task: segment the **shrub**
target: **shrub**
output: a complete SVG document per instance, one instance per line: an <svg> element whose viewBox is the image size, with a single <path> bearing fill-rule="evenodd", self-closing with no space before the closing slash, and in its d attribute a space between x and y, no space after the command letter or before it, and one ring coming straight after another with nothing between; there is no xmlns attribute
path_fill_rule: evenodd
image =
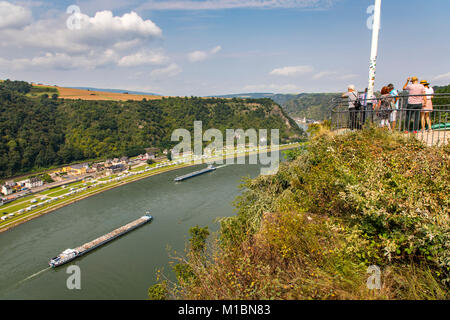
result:
<svg viewBox="0 0 450 320"><path fill-rule="evenodd" d="M362 131L337 136L323 129L317 130L307 147L307 152L296 153L291 162L282 164L277 174L244 180L242 195L236 200L237 215L222 219L219 237L212 248L209 260L200 258L188 253L187 262L197 281L179 284L182 288L180 297L191 299L387 299L447 299L450 283L450 228L449 224L450 186L450 147L427 147L417 140L406 138L401 134L370 127ZM383 283L381 290L369 292L366 286L367 267L371 265L377 265L382 269ZM202 252L205 243L202 237Z"/></svg>

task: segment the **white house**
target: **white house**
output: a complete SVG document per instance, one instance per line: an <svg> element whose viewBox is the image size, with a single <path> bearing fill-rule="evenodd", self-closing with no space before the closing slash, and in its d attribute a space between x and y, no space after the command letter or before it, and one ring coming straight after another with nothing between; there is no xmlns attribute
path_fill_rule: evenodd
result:
<svg viewBox="0 0 450 320"><path fill-rule="evenodd" d="M5 185L3 185L1 191L5 196L9 195L13 193L13 190L11 186L7 184Z"/></svg>
<svg viewBox="0 0 450 320"><path fill-rule="evenodd" d="M29 179L25 182L25 186L28 188L32 188L39 187L43 185L43 181L35 177Z"/></svg>
<svg viewBox="0 0 450 320"><path fill-rule="evenodd" d="M152 160L156 159L156 158L155 154L151 153L148 153L148 152L144 154L143 159L146 160L152 159Z"/></svg>

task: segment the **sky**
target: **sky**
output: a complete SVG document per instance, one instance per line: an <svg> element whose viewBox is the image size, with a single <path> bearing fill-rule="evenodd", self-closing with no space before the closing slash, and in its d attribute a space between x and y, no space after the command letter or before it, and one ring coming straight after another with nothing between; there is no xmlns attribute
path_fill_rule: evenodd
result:
<svg viewBox="0 0 450 320"><path fill-rule="evenodd" d="M367 87L371 40L371 30L367 27L372 15L370 8L375 0L130 0L126 1L110 0L64 0L55 2L43 0L0 1L0 78L71 87L87 87L121 89L179 96L200 96L255 92L288 93L317 92L342 92L351 83L361 90ZM450 22L447 15L450 10L450 0L383 0L377 69L376 90L391 82L400 87L410 75L428 80L432 85L446 85L450 83L450 40Z"/></svg>

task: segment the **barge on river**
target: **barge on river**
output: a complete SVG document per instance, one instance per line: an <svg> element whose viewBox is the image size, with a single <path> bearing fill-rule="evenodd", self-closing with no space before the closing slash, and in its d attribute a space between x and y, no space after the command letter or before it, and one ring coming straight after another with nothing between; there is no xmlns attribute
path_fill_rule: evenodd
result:
<svg viewBox="0 0 450 320"><path fill-rule="evenodd" d="M216 170L216 169L214 166L210 165L208 167L201 170L196 171L185 175L181 176L175 178L174 181L177 182L183 181L196 176L210 172Z"/></svg>
<svg viewBox="0 0 450 320"><path fill-rule="evenodd" d="M151 221L152 221L153 217L151 215L147 214L138 219L119 228L94 240L84 244L81 246L74 249L66 249L60 254L49 261L49 266L54 268L69 262L99 247L129 232Z"/></svg>

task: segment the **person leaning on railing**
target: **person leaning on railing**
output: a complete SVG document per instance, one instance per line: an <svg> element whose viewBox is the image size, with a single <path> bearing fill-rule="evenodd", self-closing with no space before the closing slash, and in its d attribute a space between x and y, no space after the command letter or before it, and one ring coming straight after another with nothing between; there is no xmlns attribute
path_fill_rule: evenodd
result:
<svg viewBox="0 0 450 320"><path fill-rule="evenodd" d="M394 102L395 102L395 98L390 94L391 90L388 86L386 86L382 88L381 92L381 96L376 107L376 112L381 121L380 124L381 127L386 127L391 130L390 123L390 117L393 110Z"/></svg>
<svg viewBox="0 0 450 320"><path fill-rule="evenodd" d="M356 128L357 126L357 116L356 103L358 99L358 93L355 89L355 85L349 85L348 87L348 91L343 94L342 95L343 98L347 97L348 99L348 105L350 120L350 129L352 130Z"/></svg>
<svg viewBox="0 0 450 320"><path fill-rule="evenodd" d="M397 117L399 106L399 97L398 99L399 94L398 90L396 90L393 84L388 84L388 87L390 91L389 93L393 98L394 96L393 106L392 104L393 109L390 115L390 119L391 129L394 130L395 130L396 126Z"/></svg>
<svg viewBox="0 0 450 320"><path fill-rule="evenodd" d="M425 87L421 84L418 83L418 77L409 77L406 83L403 88L403 90L407 90L409 95L407 107L405 128L411 131L418 130L420 125L419 121L420 117L420 113L423 105L427 105L425 93L426 95ZM411 127L411 119L413 123Z"/></svg>
<svg viewBox="0 0 450 320"><path fill-rule="evenodd" d="M426 80L421 80L420 84L424 85L426 94L426 101L421 111L421 122L423 132L425 129L425 125L427 122L428 126L428 131L431 131L431 119L430 115L433 110L433 106L432 99L434 94L434 90Z"/></svg>

